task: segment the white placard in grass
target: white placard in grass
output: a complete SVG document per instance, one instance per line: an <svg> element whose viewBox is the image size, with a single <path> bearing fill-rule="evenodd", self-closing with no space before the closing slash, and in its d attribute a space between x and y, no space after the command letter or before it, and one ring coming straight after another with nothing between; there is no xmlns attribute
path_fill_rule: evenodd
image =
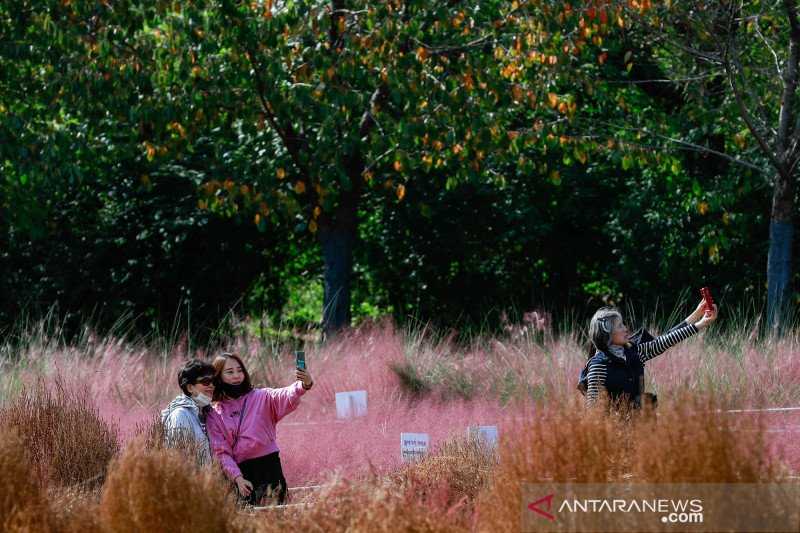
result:
<svg viewBox="0 0 800 533"><path fill-rule="evenodd" d="M357 391L337 392L335 395L337 419L347 418L363 416L367 415L367 391L362 390Z"/></svg>
<svg viewBox="0 0 800 533"><path fill-rule="evenodd" d="M497 426L469 426L467 429L467 435L468 439L475 439L479 440L489 447L492 448L496 447L499 439Z"/></svg>
<svg viewBox="0 0 800 533"><path fill-rule="evenodd" d="M401 457L404 462L407 462L417 460L423 457L428 451L430 439L428 433L401 433L400 437L401 443Z"/></svg>

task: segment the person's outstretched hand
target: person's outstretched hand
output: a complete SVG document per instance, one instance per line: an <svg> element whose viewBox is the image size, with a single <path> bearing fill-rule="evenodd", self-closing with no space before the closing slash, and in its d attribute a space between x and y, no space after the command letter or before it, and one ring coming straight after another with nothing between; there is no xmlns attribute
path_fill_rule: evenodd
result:
<svg viewBox="0 0 800 533"><path fill-rule="evenodd" d="M706 311L701 319L694 324L697 328L702 330L707 327L715 321L716 321L718 314L718 308L715 303L713 306L713 311Z"/></svg>
<svg viewBox="0 0 800 533"><path fill-rule="evenodd" d="M302 382L303 386L306 390L310 389L313 385L313 381L312 377L308 371L306 370L296 369L296 379Z"/></svg>
<svg viewBox="0 0 800 533"><path fill-rule="evenodd" d="M697 306L695 310L685 319L685 324L694 324L701 320L705 314L705 310L706 302L704 297Z"/></svg>

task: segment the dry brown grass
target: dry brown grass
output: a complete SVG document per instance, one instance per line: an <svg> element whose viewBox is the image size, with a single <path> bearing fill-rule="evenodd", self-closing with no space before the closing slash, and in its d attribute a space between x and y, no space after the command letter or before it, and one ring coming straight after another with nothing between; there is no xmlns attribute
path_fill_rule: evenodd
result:
<svg viewBox="0 0 800 533"><path fill-rule="evenodd" d="M201 448L207 447L206 443L199 442L195 439L193 434L181 432L172 435L167 443L165 430L159 414L151 418L146 422L136 427L135 434L141 441L145 449L152 450L172 449L180 453L188 460L197 462L198 466L203 466Z"/></svg>
<svg viewBox="0 0 800 533"><path fill-rule="evenodd" d="M765 425L759 417L751 416L737 418L718 409L718 403L711 397L700 397L688 395L675 399L669 409L659 410L657 417L643 417L631 427L635 437L636 452L631 459L631 472L635 481L654 483L755 483L778 479L780 472L779 464L767 451Z"/></svg>
<svg viewBox="0 0 800 533"><path fill-rule="evenodd" d="M145 421L137 425L134 431L135 435L140 439L145 448L150 449L160 449L165 448L165 433L164 426L161 422L160 414L156 414Z"/></svg>
<svg viewBox="0 0 800 533"><path fill-rule="evenodd" d="M526 413L511 433L510 437L501 439L499 466L487 490L478 495L477 526L480 531L516 531L520 529L520 513L522 498L522 483L561 482L597 483L621 481L626 469L626 458L631 448L626 436L626 425L619 417L601 416L597 413L587 413L577 402L571 405L554 405L535 413Z"/></svg>
<svg viewBox="0 0 800 533"><path fill-rule="evenodd" d="M374 476L357 482L336 480L307 502L309 506L265 511L239 518L242 529L263 533L292 530L307 531L363 531L390 532L401 531L424 532L469 532L473 523L475 498L485 488L496 465L497 457L493 451L474 441L456 439L446 443L430 455L417 462L405 466L388 477Z"/></svg>
<svg viewBox="0 0 800 533"><path fill-rule="evenodd" d="M168 449L147 449L140 439L130 444L117 460L112 463L103 491L100 504L100 515L105 528L113 532L162 531L196 533L230 531L236 509L228 486L214 469L199 469L193 462L177 451Z"/></svg>
<svg viewBox="0 0 800 533"><path fill-rule="evenodd" d="M579 405L556 407L528 419L517 428L514 438L503 440L500 464L491 484L478 498L476 526L479 531L520 530L522 483L570 482L581 483L674 483L687 482L720 483L742 483L780 479L780 468L774 457L765 452L763 427L755 420L741 422L724 413L718 413L714 399L688 396L659 409L657 413L638 412L627 423L623 417L598 411L587 412Z"/></svg>
<svg viewBox="0 0 800 533"><path fill-rule="evenodd" d="M20 395L7 403L0 410L0 426L13 429L19 434L35 475L41 485L68 486L79 484L89 488L101 485L109 462L119 449L117 431L102 420L92 402L88 389L68 389L60 380L56 380L52 391L41 380L33 387L23 389Z"/></svg>
<svg viewBox="0 0 800 533"><path fill-rule="evenodd" d="M421 503L435 509L446 509L451 517L465 524L471 523L474 513L474 504L479 493L484 490L497 467L498 457L494 450L487 447L477 440L468 440L462 437L446 442L432 453L420 460L404 466L394 473L390 479Z"/></svg>
<svg viewBox="0 0 800 533"><path fill-rule="evenodd" d="M25 452L23 441L13 429L0 434L0 531L9 532L26 532L47 531L50 525L45 494L43 489L33 474L30 463L30 458Z"/></svg>
<svg viewBox="0 0 800 533"><path fill-rule="evenodd" d="M297 531L320 532L345 531L389 533L400 532L439 533L463 533L470 530L456 515L443 508L437 508L421 503L414 492L393 482L377 478L359 483L340 481L333 484L318 495L318 499L308 507L277 509L240 518L244 529L258 533Z"/></svg>
<svg viewBox="0 0 800 533"><path fill-rule="evenodd" d="M630 420L596 411L587 413L580 404L553 406L523 415L517 425L504 431L497 455L474 442L459 440L448 442L431 455L388 476L375 475L359 482L338 480L308 499L309 506L293 506L250 514L236 508L228 485L214 469L198 468L188 455L162 446L158 431L151 426L112 463L100 497L97 490L52 488L47 497L32 471L24 440L12 432L0 438L0 467L5 475L0 478L0 514L4 531L106 532L159 531L191 532L236 531L260 533L294 530L310 531L447 532L519 530L522 483L555 482L601 483L748 482L780 480L781 472L773 457L765 452L763 428L757 418L736 419L718 411L713 400L687 397L663 407L655 414L638 414Z"/></svg>
<svg viewBox="0 0 800 533"><path fill-rule="evenodd" d="M51 491L50 497L51 533L105 533L105 529L100 521L99 506L99 489L89 491L84 489L69 488L65 489L58 489Z"/></svg>

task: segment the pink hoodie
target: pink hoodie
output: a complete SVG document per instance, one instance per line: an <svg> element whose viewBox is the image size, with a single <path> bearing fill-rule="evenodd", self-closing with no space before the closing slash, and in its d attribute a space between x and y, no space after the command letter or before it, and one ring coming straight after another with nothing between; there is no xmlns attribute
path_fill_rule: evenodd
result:
<svg viewBox="0 0 800 533"><path fill-rule="evenodd" d="M214 403L207 416L206 424L212 451L220 462L226 475L232 480L242 474L236 463L264 456L279 450L276 441L276 423L299 406L300 397L306 392L299 380L292 385L278 389L266 388L254 389L248 393L234 400L225 400ZM239 436L234 449L234 439L239 425L240 413L246 400L246 409L241 421Z"/></svg>

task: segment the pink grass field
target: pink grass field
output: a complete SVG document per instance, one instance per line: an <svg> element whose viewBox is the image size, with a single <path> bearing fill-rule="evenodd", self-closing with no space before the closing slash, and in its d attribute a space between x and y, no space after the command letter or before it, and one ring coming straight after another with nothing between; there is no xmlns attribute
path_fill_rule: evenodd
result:
<svg viewBox="0 0 800 533"><path fill-rule="evenodd" d="M434 447L455 436L464 435L468 425L497 425L502 439L524 413L581 398L574 386L586 354L573 337L528 339L483 338L465 348L423 332L400 331L387 322L363 326L319 348L306 348L306 357L316 385L303 399L300 408L278 424L278 437L285 474L290 486L322 483L335 473L346 479L371 472L386 473L400 465L400 432L428 432ZM164 354L109 339L98 339L80 349L34 345L12 359L1 360L0 399L11 398L20 387L42 378L50 383L59 375L69 387L85 387L103 418L117 426L123 443L149 422L178 394L177 370L186 358L185 346ZM744 344L744 348L726 351L724 342L707 343L702 337L690 340L648 363L649 390L657 390L661 404L668 405L675 393L685 390L717 394L726 409L800 406L800 344L793 336L774 344ZM239 337L226 348L243 356L257 386L283 386L293 381L293 356L287 348L275 354L255 338ZM762 413L729 413L734 417L764 416L770 454L776 454L796 475L800 470L800 410ZM367 390L368 415L356 419L336 420L334 393L349 390ZM414 369L427 392L414 396L392 368L399 366ZM194 356L214 355L197 352Z"/></svg>

